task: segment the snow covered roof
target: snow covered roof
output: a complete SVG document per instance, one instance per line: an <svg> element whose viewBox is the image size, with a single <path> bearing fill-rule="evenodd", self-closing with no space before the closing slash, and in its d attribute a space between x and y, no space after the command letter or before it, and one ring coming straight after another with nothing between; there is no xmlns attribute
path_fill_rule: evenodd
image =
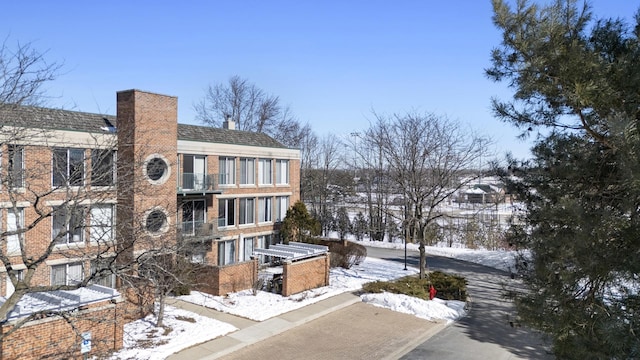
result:
<svg viewBox="0 0 640 360"><path fill-rule="evenodd" d="M98 285L89 285L91 286L81 288L74 290L62 290L43 292L28 293L23 296L9 314L7 320L25 317L36 312L49 311L61 311L70 310L93 303L118 298L121 294L116 290L111 288ZM0 296L0 307L7 299Z"/></svg>
<svg viewBox="0 0 640 360"><path fill-rule="evenodd" d="M258 248L253 250L253 256L262 255L277 257L289 260L298 260L323 254L329 251L327 246L303 243L295 242L289 242L289 244L278 244L272 245L267 249Z"/></svg>

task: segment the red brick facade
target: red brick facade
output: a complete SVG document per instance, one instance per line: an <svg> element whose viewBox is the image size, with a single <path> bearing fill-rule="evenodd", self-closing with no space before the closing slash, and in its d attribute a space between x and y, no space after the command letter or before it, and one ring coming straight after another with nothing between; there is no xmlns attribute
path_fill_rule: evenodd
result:
<svg viewBox="0 0 640 360"><path fill-rule="evenodd" d="M311 289L329 285L330 265L330 257L328 252L322 256L295 262L285 262L283 265L283 278L282 295L287 296Z"/></svg>
<svg viewBox="0 0 640 360"><path fill-rule="evenodd" d="M82 359L81 348L81 333L91 332L91 356L102 354L107 354L122 347L123 331L124 322L120 319L123 303L112 304L108 302L103 302L84 310L68 314L69 322L59 317L46 318L29 322L1 341L0 358L6 360L45 359ZM3 333L8 332L12 325L6 325L1 328Z"/></svg>

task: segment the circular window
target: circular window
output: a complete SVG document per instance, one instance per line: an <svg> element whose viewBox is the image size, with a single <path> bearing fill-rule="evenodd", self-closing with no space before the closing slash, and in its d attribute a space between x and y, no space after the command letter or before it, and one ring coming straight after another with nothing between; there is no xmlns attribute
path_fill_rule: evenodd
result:
<svg viewBox="0 0 640 360"><path fill-rule="evenodd" d="M159 154L154 154L146 158L145 165L143 168L143 172L149 182L155 185L159 185L164 184L167 180L169 176L170 171L170 167L165 157Z"/></svg>
<svg viewBox="0 0 640 360"><path fill-rule="evenodd" d="M157 233L162 231L165 227L167 223L167 217L165 213L161 210L156 209L151 211L147 216L146 221L146 230L152 233Z"/></svg>
<svg viewBox="0 0 640 360"><path fill-rule="evenodd" d="M152 158L147 164L147 175L151 180L158 181L163 177L167 170L167 164L162 159L158 158Z"/></svg>

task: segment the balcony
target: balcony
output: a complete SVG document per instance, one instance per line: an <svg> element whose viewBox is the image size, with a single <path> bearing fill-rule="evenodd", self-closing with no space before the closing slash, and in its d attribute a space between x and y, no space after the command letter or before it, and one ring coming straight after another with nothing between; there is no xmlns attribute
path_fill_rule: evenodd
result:
<svg viewBox="0 0 640 360"><path fill-rule="evenodd" d="M210 247L213 239L217 238L219 236L213 223L207 223L200 221L192 221L179 224L178 229L178 235L179 239L186 243L206 245L206 246Z"/></svg>
<svg viewBox="0 0 640 360"><path fill-rule="evenodd" d="M217 175L211 174L195 173L183 173L178 176L177 192L182 195L193 194L204 194L221 193L217 185Z"/></svg>

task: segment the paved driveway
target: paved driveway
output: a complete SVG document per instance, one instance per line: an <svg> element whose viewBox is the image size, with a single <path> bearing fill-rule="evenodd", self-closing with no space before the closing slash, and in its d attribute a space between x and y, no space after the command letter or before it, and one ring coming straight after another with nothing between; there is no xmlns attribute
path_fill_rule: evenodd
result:
<svg viewBox="0 0 640 360"><path fill-rule="evenodd" d="M246 347L220 359L230 360L239 359L271 359L286 360L303 359L310 360L341 359L396 359L442 328L444 324L420 319L414 316L396 312L360 302L339 310L270 338Z"/></svg>
<svg viewBox="0 0 640 360"><path fill-rule="evenodd" d="M448 258L428 255L427 261L430 270L440 270L444 272L459 274L468 280L468 290L472 300L469 314L418 346L401 359L407 360L430 359L454 360L477 359L553 359L554 357L548 353L549 347L537 333L516 324L512 327L510 321L515 317L513 304L502 297L503 286L518 286L517 282L511 279L505 272L484 266ZM373 248L368 248L368 255L375 257L396 261L401 265L404 261L404 251ZM407 260L409 265L417 266L419 262L418 252L409 252Z"/></svg>

